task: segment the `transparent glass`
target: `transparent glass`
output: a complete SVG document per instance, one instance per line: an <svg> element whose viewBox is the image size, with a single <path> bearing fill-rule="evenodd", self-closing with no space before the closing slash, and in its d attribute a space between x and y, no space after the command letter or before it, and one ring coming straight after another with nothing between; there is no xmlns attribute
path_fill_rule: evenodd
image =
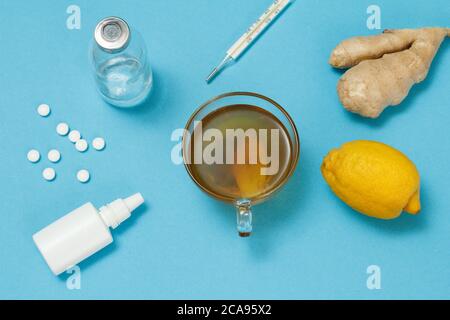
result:
<svg viewBox="0 0 450 320"><path fill-rule="evenodd" d="M252 231L252 205L260 203L264 201L270 197L285 184L292 175L297 165L300 153L300 143L298 133L295 125L292 119L289 115L281 106L271 99L257 93L245 92L233 92L220 95L208 101L198 108L191 116L186 125L182 146L183 156L185 167L191 178L204 192L217 199L235 205L237 216L237 228L239 235L245 237L250 235ZM248 198L233 197L225 194L216 192L202 182L195 173L194 166L191 156L191 139L197 122L202 120L213 112L224 107L232 106L237 105L255 106L264 109L281 122L285 129L290 143L290 152L288 165L283 167L280 180L269 189L254 197Z"/></svg>
<svg viewBox="0 0 450 320"><path fill-rule="evenodd" d="M142 104L148 96L152 88L153 80L152 71L148 60L146 46L140 34L136 30L131 29L129 43L125 48L118 52L111 53L104 50L93 40L90 50L90 57L94 72L95 79L98 90L105 101L112 105L120 107L133 107Z"/></svg>

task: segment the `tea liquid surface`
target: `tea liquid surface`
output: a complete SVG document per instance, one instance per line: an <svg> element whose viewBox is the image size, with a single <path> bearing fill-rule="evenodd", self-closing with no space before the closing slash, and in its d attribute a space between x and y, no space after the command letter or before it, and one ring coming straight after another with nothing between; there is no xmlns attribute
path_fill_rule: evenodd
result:
<svg viewBox="0 0 450 320"><path fill-rule="evenodd" d="M223 164L208 164L204 162L200 164L194 164L195 145L200 143L203 152L212 141L202 141L202 135L192 135L190 140L191 164L188 164L194 177L205 189L226 201L232 201L245 198L255 201L263 197L277 187L283 180L288 173L292 159L292 148L288 131L278 118L266 110L259 107L248 105L230 105L218 109L206 115L202 120L202 128L203 134L209 129L218 129L223 135ZM245 164L238 164L236 155L238 144L236 138L234 145L235 160L233 164L227 164L225 159L226 151L226 129L255 129L257 133L262 129L267 129L267 138L263 139L258 135L257 141L253 141L257 147L257 154L255 155L255 148L250 148L251 138L245 138ZM260 157L261 150L273 158L278 157L278 169L274 175L261 175L261 169L270 167L266 160ZM276 142L278 146L278 153L271 152L277 149L272 146L271 135L271 129L278 129L278 138ZM253 165L250 161L250 156L256 156L257 161L253 160ZM260 140L265 140L265 145L258 144ZM260 148L267 148L265 151Z"/></svg>

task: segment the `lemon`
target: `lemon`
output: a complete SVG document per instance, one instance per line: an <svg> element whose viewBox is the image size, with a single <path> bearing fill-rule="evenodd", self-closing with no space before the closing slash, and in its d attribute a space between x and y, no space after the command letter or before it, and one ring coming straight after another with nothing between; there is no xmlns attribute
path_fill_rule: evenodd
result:
<svg viewBox="0 0 450 320"><path fill-rule="evenodd" d="M412 161L399 151L385 144L373 141L358 140L346 143L339 148L333 150L325 157L321 167L322 175L335 194L344 202L355 210L372 217L383 219L393 219L397 217L404 211L414 215L420 211L420 177L417 169Z"/></svg>

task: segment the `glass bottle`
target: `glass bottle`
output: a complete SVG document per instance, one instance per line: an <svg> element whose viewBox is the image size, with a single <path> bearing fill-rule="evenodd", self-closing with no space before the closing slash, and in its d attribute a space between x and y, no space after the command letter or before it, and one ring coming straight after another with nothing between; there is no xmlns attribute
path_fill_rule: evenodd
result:
<svg viewBox="0 0 450 320"><path fill-rule="evenodd" d="M99 22L96 27L93 40L90 51L90 56L94 71L95 80L99 91L105 101L115 106L122 107L132 107L141 104L147 97L151 90L153 82L152 72L148 60L145 44L140 34L135 30L130 28L126 22L122 19L117 17L108 17Z"/></svg>

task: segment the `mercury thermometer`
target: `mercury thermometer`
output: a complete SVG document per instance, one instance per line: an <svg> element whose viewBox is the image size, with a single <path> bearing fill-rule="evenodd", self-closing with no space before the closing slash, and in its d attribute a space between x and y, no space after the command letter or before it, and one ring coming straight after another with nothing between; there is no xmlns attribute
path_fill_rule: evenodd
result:
<svg viewBox="0 0 450 320"><path fill-rule="evenodd" d="M206 81L208 83L230 62L239 58L239 57L258 37L270 24L293 0L276 0L261 16L228 50L225 57L212 71L207 78Z"/></svg>

